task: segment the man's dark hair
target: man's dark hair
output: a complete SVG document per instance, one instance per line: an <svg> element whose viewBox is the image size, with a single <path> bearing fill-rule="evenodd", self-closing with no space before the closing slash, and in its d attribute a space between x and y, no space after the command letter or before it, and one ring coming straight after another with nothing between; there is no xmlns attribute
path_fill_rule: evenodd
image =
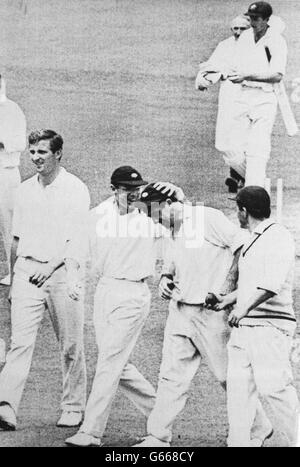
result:
<svg viewBox="0 0 300 467"><path fill-rule="evenodd" d="M42 129L38 130L35 130L30 133L28 139L29 145L36 144L40 141L45 140L49 140L49 146L53 154L54 153L55 153L63 148L63 138L58 134L54 131L49 129Z"/></svg>
<svg viewBox="0 0 300 467"><path fill-rule="evenodd" d="M271 202L270 197L267 191L263 188L259 186L247 186L240 190L236 196L236 200L239 210L245 208L252 217L256 219L260 219L269 218L271 213Z"/></svg>

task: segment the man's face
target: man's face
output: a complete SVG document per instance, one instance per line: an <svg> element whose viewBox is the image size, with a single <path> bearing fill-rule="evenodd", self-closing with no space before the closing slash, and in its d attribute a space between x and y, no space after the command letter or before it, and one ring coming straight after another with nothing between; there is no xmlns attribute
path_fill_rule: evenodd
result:
<svg viewBox="0 0 300 467"><path fill-rule="evenodd" d="M35 166L38 174L45 175L50 175L55 172L59 164L59 160L61 156L61 151L57 151L56 153L53 153L50 148L50 140L42 140L37 143L29 146L29 150L31 159Z"/></svg>
<svg viewBox="0 0 300 467"><path fill-rule="evenodd" d="M161 202L152 202L148 207L148 216L152 219L155 224L161 223L165 226L170 228L171 220L170 222L171 213L171 209L169 204L165 201Z"/></svg>
<svg viewBox="0 0 300 467"><path fill-rule="evenodd" d="M151 203L151 211L148 210L148 216L152 219L154 223L159 223L163 225L167 229L175 228L175 230L179 229L182 222L182 204L178 202L170 202L169 200L159 203L157 202Z"/></svg>
<svg viewBox="0 0 300 467"><path fill-rule="evenodd" d="M134 203L138 201L140 193L141 187L120 185L116 187L112 185L112 188L114 192L115 198L119 207L121 213L125 213L133 211L135 208Z"/></svg>
<svg viewBox="0 0 300 467"><path fill-rule="evenodd" d="M237 39L238 39L242 33L244 31L249 28L245 27L247 26L241 25L236 25L231 28L233 34L236 40Z"/></svg>
<svg viewBox="0 0 300 467"><path fill-rule="evenodd" d="M255 16L250 16L250 23L255 33L259 33L264 31L268 25L268 18L266 19L261 18L263 17Z"/></svg>

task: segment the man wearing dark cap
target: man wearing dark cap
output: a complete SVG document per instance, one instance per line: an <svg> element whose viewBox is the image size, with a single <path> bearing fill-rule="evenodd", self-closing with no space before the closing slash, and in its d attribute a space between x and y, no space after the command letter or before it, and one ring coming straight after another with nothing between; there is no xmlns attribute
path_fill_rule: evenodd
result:
<svg viewBox="0 0 300 467"><path fill-rule="evenodd" d="M155 270L156 248L155 244L156 232L155 224L135 206L141 187L147 184L137 170L129 166L122 166L115 170L111 177L111 185L114 195L92 210L88 227L89 233L90 253L93 269L92 275L100 276L94 300L94 323L99 353L97 366L92 389L88 401L83 423L78 433L66 440L66 444L78 446L102 446L101 439L105 430L112 402L119 385L126 395L143 414L148 416L153 408L155 397L155 391L153 387L129 361L130 356L150 310L150 293L146 279L153 275ZM72 267L76 270L80 261L77 257L82 247L74 242L67 255L66 261L70 272ZM165 189L182 194L181 190L170 184L161 184ZM71 295L76 299L76 289Z"/></svg>
<svg viewBox="0 0 300 467"><path fill-rule="evenodd" d="M218 151L222 152L228 146L227 142L229 131L231 127L231 114L232 102L238 89L230 80L226 79L233 58L235 53L238 42L242 33L250 27L250 20L248 16L244 15L239 15L232 20L230 24L232 35L219 43L214 51L207 61L199 65L200 71L198 76L203 76L207 70L210 71L216 69L222 70L222 75L220 82L218 105L218 110L215 133L215 146ZM244 179L230 167L230 175L224 183L228 186L229 192L237 192L238 187L244 183ZM196 88L203 91L208 87L198 85L198 80L196 80Z"/></svg>
<svg viewBox="0 0 300 467"><path fill-rule="evenodd" d="M170 230L172 234L171 238L166 240L169 244L165 251L165 261L159 286L161 297L170 300L169 313L165 330L162 358L155 406L149 417L147 425L147 437L135 447L169 447L171 442L173 423L185 406L191 382L203 357L205 358L211 370L224 389L226 385L227 361L227 344L229 337L229 330L225 313L219 314L206 307L206 302L210 292L216 294L223 290L225 279L232 263L233 256L240 248L248 235L247 231L240 229L228 220L221 211L205 206L179 202L149 184L141 194L141 199L147 206L148 216ZM258 401L256 423L260 428L253 427L253 436L262 442L272 429Z"/></svg>
<svg viewBox="0 0 300 467"><path fill-rule="evenodd" d="M225 151L225 162L237 172L239 176L245 178L245 185L258 185L264 187L266 174L266 168L271 150L271 135L277 109L277 98L274 91L274 84L280 82L285 73L287 54L287 48L285 40L276 27L270 27L269 20L272 14L272 8L269 3L262 1L251 3L246 13L250 20L251 28L243 33L238 42L235 54L232 61L231 66L234 71L230 72L227 79L234 83L237 88L236 96L231 108L232 122Z"/></svg>
<svg viewBox="0 0 300 467"><path fill-rule="evenodd" d="M229 428L228 446L243 447L250 445L250 431L257 406L258 396L263 396L272 408L277 420L276 426L285 437L285 443L289 446L295 446L296 442L299 403L296 390L293 384L293 376L289 358L293 336L296 329L296 322L293 306L292 293L295 257L295 249L293 237L285 227L270 220L270 199L268 194L263 188L256 186L248 186L240 191L237 196L238 216L241 226L248 228L251 236L243 247L240 257L237 290L226 296L216 308L220 310L230 304L237 304L227 320L233 328L228 346L229 360L227 382Z"/></svg>

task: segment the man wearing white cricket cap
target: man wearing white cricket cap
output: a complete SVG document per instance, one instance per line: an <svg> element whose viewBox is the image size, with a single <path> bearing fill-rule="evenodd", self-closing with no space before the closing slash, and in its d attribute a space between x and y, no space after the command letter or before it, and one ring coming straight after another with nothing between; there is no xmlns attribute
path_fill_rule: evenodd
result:
<svg viewBox="0 0 300 467"><path fill-rule="evenodd" d="M25 116L19 105L6 97L5 81L2 76L0 79L0 234L2 235L6 257L8 275L1 280L0 284L10 286L10 251L12 239L11 229L12 225L13 208L16 191L20 184L20 176L19 169L21 152L25 150L26 146L26 121Z"/></svg>

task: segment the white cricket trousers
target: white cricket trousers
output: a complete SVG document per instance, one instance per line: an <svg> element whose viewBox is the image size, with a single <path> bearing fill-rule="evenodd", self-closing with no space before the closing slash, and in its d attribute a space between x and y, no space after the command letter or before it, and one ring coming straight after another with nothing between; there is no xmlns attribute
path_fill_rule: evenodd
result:
<svg viewBox="0 0 300 467"><path fill-rule="evenodd" d="M83 300L75 301L68 297L66 286L66 273L64 267L58 268L40 289L28 281L33 270L35 261L18 257L14 270L14 275L11 296L12 300L11 309L11 323L12 329L11 346L6 359L6 363L0 375L0 401L9 403L17 414L25 385L30 369L37 333L45 310L48 310L59 345L61 355L63 379L63 393L61 406L62 410L79 412L84 410L86 399L86 373L83 338L84 314Z"/></svg>
<svg viewBox="0 0 300 467"><path fill-rule="evenodd" d="M210 368L220 383L225 387L227 364L227 356L226 347L229 337L229 331L224 312L216 313L212 310L208 310L201 305L188 305L171 300L169 308L169 313L165 329L160 372L155 406L148 420L147 427L147 433L165 442L170 442L172 438L172 427L177 416L182 410L186 403L191 382L204 356Z"/></svg>
<svg viewBox="0 0 300 467"><path fill-rule="evenodd" d="M12 239L12 232L11 234L12 226L13 211L16 192L20 184L20 176L19 167L11 167L3 168L0 163L0 231L3 240L4 248L6 254L7 270L8 274L10 271L10 254Z"/></svg>
<svg viewBox="0 0 300 467"><path fill-rule="evenodd" d="M274 92L265 92L258 88L251 88L244 86L240 86L240 90L235 99L229 112L231 124L224 157L226 164L236 170L245 180L245 185L256 185L264 187L265 183L267 162L270 156L271 148L271 136L277 109L277 99Z"/></svg>
<svg viewBox="0 0 300 467"><path fill-rule="evenodd" d="M171 300L169 308L169 313L165 330L160 372L155 406L149 417L147 425L147 433L165 442L171 442L173 425L176 418L183 409L186 403L191 382L203 357L223 388L226 389L227 363L227 345L230 335L230 329L227 323L227 315L224 311L217 313L200 305L192 305L184 304ZM253 437L259 437L261 432L270 424L264 412L260 403L258 403L256 417L253 427Z"/></svg>
<svg viewBox="0 0 300 467"><path fill-rule="evenodd" d="M276 427L285 436L288 447L295 445L299 410L299 403L296 390L293 384L293 376L289 357L291 348L292 338L282 331L272 326L247 326L241 326L233 330L228 346L228 354L229 358L227 384L228 413L229 425L228 447L248 447L250 442L250 431L255 414L255 410L259 396L264 397L271 407L277 422Z"/></svg>
<svg viewBox="0 0 300 467"><path fill-rule="evenodd" d="M87 405L83 424L79 430L101 438L105 430L112 403L119 385L126 395L144 415L148 417L154 405L155 399L155 391L153 387L138 371L134 365L128 363L131 354L150 310L150 292L146 283L102 277L97 286L94 303L94 322L99 353L96 372Z"/></svg>

